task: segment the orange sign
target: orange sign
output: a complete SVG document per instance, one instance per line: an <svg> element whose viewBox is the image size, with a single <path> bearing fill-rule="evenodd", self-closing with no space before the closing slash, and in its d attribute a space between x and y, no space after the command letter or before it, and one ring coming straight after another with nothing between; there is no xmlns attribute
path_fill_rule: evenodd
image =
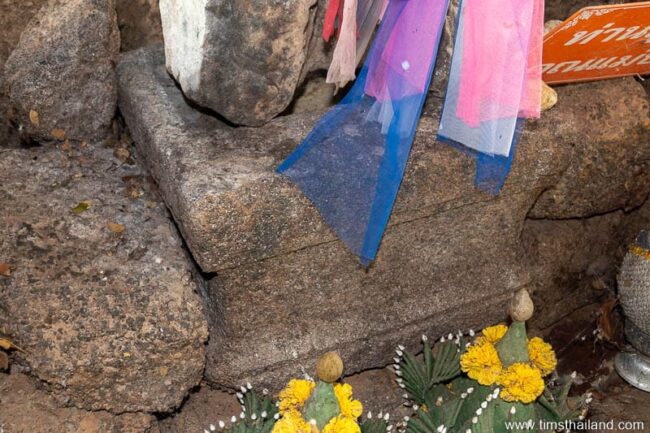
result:
<svg viewBox="0 0 650 433"><path fill-rule="evenodd" d="M543 80L548 84L602 79L630 75L650 73L650 1L645 2L587 7L580 10L563 23L554 29L545 37L543 53Z"/></svg>

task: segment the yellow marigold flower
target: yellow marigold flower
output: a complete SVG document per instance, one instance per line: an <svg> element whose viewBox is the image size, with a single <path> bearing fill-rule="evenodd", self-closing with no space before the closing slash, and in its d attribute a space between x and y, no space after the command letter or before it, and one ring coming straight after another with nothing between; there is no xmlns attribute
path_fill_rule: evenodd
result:
<svg viewBox="0 0 650 433"><path fill-rule="evenodd" d="M500 396L505 401L511 402L518 401L526 404L535 401L543 391L545 386L540 370L526 363L515 363L506 369L499 378L498 383L502 388Z"/></svg>
<svg viewBox="0 0 650 433"><path fill-rule="evenodd" d="M557 360L554 352L550 344L547 343L537 336L528 341L528 352L530 360L536 368L537 367L541 372L542 376L546 376L552 372L556 368Z"/></svg>
<svg viewBox="0 0 650 433"><path fill-rule="evenodd" d="M486 341L493 344L497 342L503 338L508 329L506 325L501 324L489 327L482 330L482 335L476 339L482 342Z"/></svg>
<svg viewBox="0 0 650 433"><path fill-rule="evenodd" d="M299 410L305 403L311 394L316 384L310 380L292 379L287 385L279 394L279 407L280 413L284 415L285 412L295 410Z"/></svg>
<svg viewBox="0 0 650 433"><path fill-rule="evenodd" d="M338 402L341 414L345 417L356 419L361 416L363 409L361 402L357 400L352 400L352 387L348 384L336 384L334 387L334 392Z"/></svg>
<svg viewBox="0 0 650 433"><path fill-rule="evenodd" d="M467 373L469 377L476 380L482 385L489 386L495 383L501 373L503 368L496 349L490 342L481 342L471 346L461 357L461 367L462 371Z"/></svg>
<svg viewBox="0 0 650 433"><path fill-rule="evenodd" d="M340 415L332 419L327 424L323 429L322 433L360 433L361 430L357 422L353 419Z"/></svg>
<svg viewBox="0 0 650 433"><path fill-rule="evenodd" d="M288 410L290 411L285 411L281 418L275 423L273 428L272 433L311 433L312 429L310 424L304 420L299 412L294 410Z"/></svg>

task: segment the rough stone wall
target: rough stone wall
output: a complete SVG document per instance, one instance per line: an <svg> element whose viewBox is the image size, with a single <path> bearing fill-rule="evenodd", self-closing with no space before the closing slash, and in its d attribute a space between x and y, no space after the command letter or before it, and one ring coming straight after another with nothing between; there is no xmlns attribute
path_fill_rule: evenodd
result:
<svg viewBox="0 0 650 433"><path fill-rule="evenodd" d="M18 134L14 126L9 120L10 116L10 106L9 101L4 92L4 66L7 59L18 42L22 32L32 18L47 0L40 0L26 1L20 0L1 0L0 3L0 147L8 146L10 144L15 145L18 140Z"/></svg>

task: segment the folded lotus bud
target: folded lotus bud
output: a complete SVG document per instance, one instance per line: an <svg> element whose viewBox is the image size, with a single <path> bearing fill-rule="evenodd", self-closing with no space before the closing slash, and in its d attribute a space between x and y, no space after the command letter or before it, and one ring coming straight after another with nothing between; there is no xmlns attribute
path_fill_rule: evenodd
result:
<svg viewBox="0 0 650 433"><path fill-rule="evenodd" d="M528 320L532 317L534 310L534 305L530 296L526 289L521 289L514 294L514 295L510 305L510 315L513 321L524 322Z"/></svg>
<svg viewBox="0 0 650 433"><path fill-rule="evenodd" d="M316 371L316 375L318 379L324 382L331 383L335 382L340 378L343 373L343 363L341 358L337 352L328 352L321 356L317 362Z"/></svg>

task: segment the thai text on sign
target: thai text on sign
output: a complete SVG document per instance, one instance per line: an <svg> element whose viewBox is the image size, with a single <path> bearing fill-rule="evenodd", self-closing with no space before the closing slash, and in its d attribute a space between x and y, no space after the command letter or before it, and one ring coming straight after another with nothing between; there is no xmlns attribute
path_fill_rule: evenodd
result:
<svg viewBox="0 0 650 433"><path fill-rule="evenodd" d="M642 75L650 73L650 1L618 5L595 6L582 9L549 33L545 38L543 54L543 80L548 84L603 79L638 74Z"/></svg>

